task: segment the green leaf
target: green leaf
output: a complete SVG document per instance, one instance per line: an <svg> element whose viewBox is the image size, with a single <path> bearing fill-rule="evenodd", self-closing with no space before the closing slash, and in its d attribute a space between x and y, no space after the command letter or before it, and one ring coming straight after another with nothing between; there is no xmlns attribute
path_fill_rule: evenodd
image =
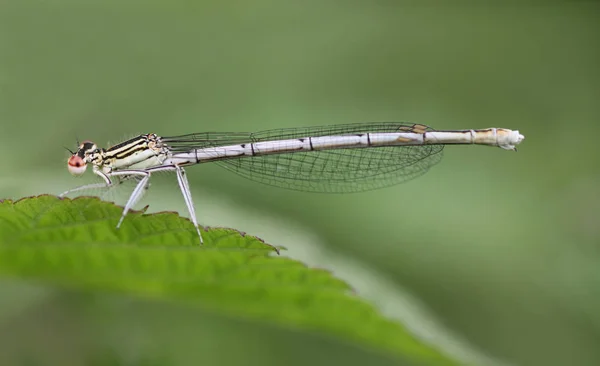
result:
<svg viewBox="0 0 600 366"><path fill-rule="evenodd" d="M134 212L127 216L120 229L114 229L123 209L95 198L60 199L53 196L45 195L13 201L9 200L0 201L0 276L32 279L44 283L95 292L117 292L196 305L212 311L324 334L365 347L417 361L438 364L454 364L436 350L415 338L399 324L384 317L372 306L355 295L349 285L321 269L312 269L297 261L277 255L280 249L232 229L214 228L201 230L206 244L201 247L192 223L174 213L147 214Z"/></svg>

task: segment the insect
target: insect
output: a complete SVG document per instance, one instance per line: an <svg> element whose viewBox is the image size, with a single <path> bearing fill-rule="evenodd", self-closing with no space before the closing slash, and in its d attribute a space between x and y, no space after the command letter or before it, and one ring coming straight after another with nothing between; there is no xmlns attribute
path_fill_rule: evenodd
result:
<svg viewBox="0 0 600 366"><path fill-rule="evenodd" d="M469 144L494 146L513 151L524 138L519 131L499 128L438 131L424 125L389 122L383 123L378 122L314 127L275 129L252 133L229 133L207 132L168 137L162 137L152 133L141 135L108 148L100 148L91 141L83 141L68 159L68 171L74 175L82 175L90 164L94 173L103 180L99 183L89 184L66 191L61 196L86 189L110 187L125 180L134 178L137 182L124 208L117 226L119 228L127 214L142 196L153 173L166 171L175 173L192 222L196 228L201 244L202 238L198 225L185 167L201 163L214 162L244 177L270 185L303 191L340 193L364 191L401 183L416 178L440 161L444 145Z"/></svg>

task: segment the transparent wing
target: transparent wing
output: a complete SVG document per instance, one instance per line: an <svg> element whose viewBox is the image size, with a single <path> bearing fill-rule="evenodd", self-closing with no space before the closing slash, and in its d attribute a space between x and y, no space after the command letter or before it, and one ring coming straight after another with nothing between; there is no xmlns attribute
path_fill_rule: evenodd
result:
<svg viewBox="0 0 600 366"><path fill-rule="evenodd" d="M299 152L219 160L214 163L248 179L270 185L288 189L312 192L344 193L370 190L398 184L415 178L425 173L442 158L443 145L425 145L419 146L376 147ZM162 139L176 152L200 148L289 139L337 135L349 135L371 132L410 132L421 133L433 130L425 125L394 123L364 123L358 124L269 130L255 133L206 133L177 136Z"/></svg>

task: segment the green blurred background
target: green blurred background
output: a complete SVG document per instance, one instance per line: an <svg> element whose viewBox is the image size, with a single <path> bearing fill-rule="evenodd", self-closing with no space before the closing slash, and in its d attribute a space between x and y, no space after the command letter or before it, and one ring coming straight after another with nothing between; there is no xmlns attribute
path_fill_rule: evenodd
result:
<svg viewBox="0 0 600 366"><path fill-rule="evenodd" d="M74 149L76 138L93 140L102 145L141 133L176 134L207 131L254 131L262 129L372 121L408 121L445 129L500 127L520 130L526 137L517 153L477 146L447 147L443 162L421 178L396 187L353 195L319 195L281 190L253 183L210 164L188 170L200 222L207 225L230 226L289 249L286 255L334 271L383 310L453 357L481 364L485 358L523 365L600 365L600 153L595 137L600 131L600 4L581 2L532 5L506 3L452 6L431 2L421 6L391 1L133 1L3 0L0 7L0 198L14 198L43 193L58 193L94 178L75 179L66 172L66 146ZM205 358L219 360L221 364L242 364L245 354L266 365L324 362L338 364L389 362L368 352L329 339L206 313L198 328L189 330ZM18 299L11 305L0 306L1 329L28 323L14 319L36 319L23 304L30 303L63 314L71 296L63 293L37 303L46 290L11 281L0 284L0 296ZM172 175L158 178L143 203L152 209L186 211Z"/></svg>

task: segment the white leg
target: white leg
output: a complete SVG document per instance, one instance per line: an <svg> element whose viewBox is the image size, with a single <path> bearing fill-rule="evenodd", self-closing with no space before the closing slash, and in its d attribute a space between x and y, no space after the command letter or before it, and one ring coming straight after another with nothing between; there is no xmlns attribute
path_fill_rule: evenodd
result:
<svg viewBox="0 0 600 366"><path fill-rule="evenodd" d="M178 181L180 188L190 215L190 218L195 227L198 234L200 240L200 244L203 244L203 240L199 228L197 221L193 202L186 174L182 167L176 166L176 170Z"/></svg>
<svg viewBox="0 0 600 366"><path fill-rule="evenodd" d="M128 212L139 200L142 196L144 192L147 187L150 177L150 173L144 172L139 172L145 174L138 174L141 175L145 175L139 182L136 186L131 195L125 206L120 219L115 228L119 228Z"/></svg>
<svg viewBox="0 0 600 366"><path fill-rule="evenodd" d="M197 220L188 181L184 169L179 166L174 165L170 166L164 166L152 168L145 170L122 170L105 173L97 169L93 172L104 179L106 183L97 183L84 186L65 192L61 196L68 193L89 188L105 187L109 187L114 184L109 177L116 176L125 176L125 179L134 176L142 176L142 178L138 183L129 198L125 206L120 219L116 227L119 228L127 214L139 200L147 187L152 172L165 171L176 171L179 185L190 216L190 218L196 229L200 240L200 244L203 244L203 241Z"/></svg>
<svg viewBox="0 0 600 366"><path fill-rule="evenodd" d="M196 229L201 245L203 244L203 239L198 225L194 207L187 177L183 168L179 166L175 165L165 166L147 169L148 172L169 171L175 170L177 175L179 185L187 207L190 215L190 218Z"/></svg>
<svg viewBox="0 0 600 366"><path fill-rule="evenodd" d="M79 191L91 189L100 188L105 188L109 187L109 185L103 182L104 183L97 183L89 184L74 188L66 191L60 194L59 197L64 197L65 195Z"/></svg>
<svg viewBox="0 0 600 366"><path fill-rule="evenodd" d="M124 180L130 178L133 176L140 176L144 177L138 183L135 188L126 204L121 217L116 227L119 228L128 212L139 200L142 196L147 185L150 177L150 173L145 171L139 170L125 170L115 171L108 173L104 173L99 170L95 170L94 173L100 176L107 182L107 186L112 186L113 184L109 177L116 176L125 176Z"/></svg>
<svg viewBox="0 0 600 366"><path fill-rule="evenodd" d="M62 197L68 194L79 191L84 190L98 188L107 188L111 186L113 184L108 175L104 173L99 169L95 166L93 172L104 180L104 183L96 183L84 185L64 192L59 195L59 197Z"/></svg>

